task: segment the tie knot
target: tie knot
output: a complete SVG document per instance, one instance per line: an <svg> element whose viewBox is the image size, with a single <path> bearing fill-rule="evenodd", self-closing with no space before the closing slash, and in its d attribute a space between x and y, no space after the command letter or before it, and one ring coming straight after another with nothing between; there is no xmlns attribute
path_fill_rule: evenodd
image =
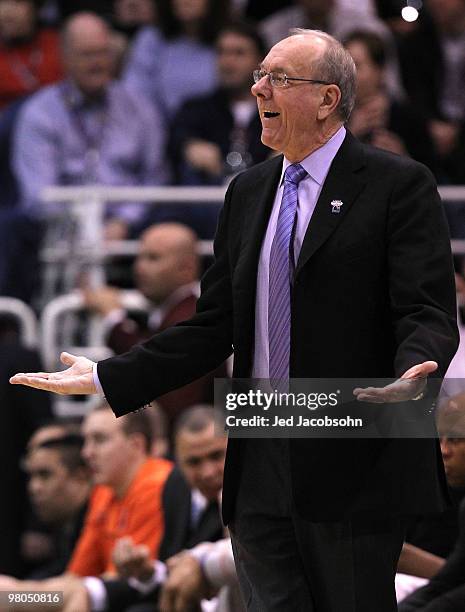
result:
<svg viewBox="0 0 465 612"><path fill-rule="evenodd" d="M292 183L298 185L308 174L306 170L298 163L289 165L285 172L284 176L284 180Z"/></svg>

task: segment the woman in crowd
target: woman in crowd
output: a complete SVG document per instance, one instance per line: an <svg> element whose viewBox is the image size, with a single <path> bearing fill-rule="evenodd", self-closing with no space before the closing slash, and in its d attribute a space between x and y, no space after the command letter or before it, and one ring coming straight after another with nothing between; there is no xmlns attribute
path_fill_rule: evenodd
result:
<svg viewBox="0 0 465 612"><path fill-rule="evenodd" d="M145 28L137 36L125 70L124 79L128 86L150 98L162 111L169 120L185 100L194 96L208 93L213 90L217 83L215 51L213 43L228 14L229 0L158 0L158 26Z"/></svg>

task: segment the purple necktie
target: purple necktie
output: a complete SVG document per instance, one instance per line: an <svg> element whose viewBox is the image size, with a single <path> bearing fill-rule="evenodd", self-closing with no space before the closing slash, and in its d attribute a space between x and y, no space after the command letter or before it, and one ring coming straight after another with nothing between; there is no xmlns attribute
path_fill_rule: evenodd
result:
<svg viewBox="0 0 465 612"><path fill-rule="evenodd" d="M291 280L294 270L293 243L293 236L298 200L298 183L307 176L307 172L299 163L289 165L284 174L284 189L275 233L270 251L269 278L268 327L269 351L269 378L273 380L287 380L289 376L290 338L291 310L290 292Z"/></svg>

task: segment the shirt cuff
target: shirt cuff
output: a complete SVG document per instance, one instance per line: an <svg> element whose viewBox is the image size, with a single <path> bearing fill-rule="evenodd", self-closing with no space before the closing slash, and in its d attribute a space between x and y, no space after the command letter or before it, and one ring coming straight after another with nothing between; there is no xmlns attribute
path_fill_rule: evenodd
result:
<svg viewBox="0 0 465 612"><path fill-rule="evenodd" d="M104 393L103 388L100 382L97 371L97 367L98 363L94 363L92 371L93 381L98 393L104 397Z"/></svg>
<svg viewBox="0 0 465 612"><path fill-rule="evenodd" d="M84 585L88 593L92 612L103 612L107 607L107 595L106 590L104 584L102 580L96 577L88 576L90 577L84 577L83 580Z"/></svg>
<svg viewBox="0 0 465 612"><path fill-rule="evenodd" d="M141 593L142 595L146 595L151 592L159 585L164 583L166 579L167 575L167 570L165 564L159 561L154 561L154 572L152 576L149 580L145 581L141 581L134 577L128 578L128 584L135 589Z"/></svg>

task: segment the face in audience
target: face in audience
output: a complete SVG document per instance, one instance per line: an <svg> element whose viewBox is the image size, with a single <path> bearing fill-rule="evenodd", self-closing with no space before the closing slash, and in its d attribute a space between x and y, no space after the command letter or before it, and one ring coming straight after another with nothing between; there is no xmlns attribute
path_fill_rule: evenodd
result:
<svg viewBox="0 0 465 612"><path fill-rule="evenodd" d="M202 19L206 16L209 4L209 0L171 0L172 4L172 10L176 18L181 22L186 23L195 22Z"/></svg>
<svg viewBox="0 0 465 612"><path fill-rule="evenodd" d="M355 40L348 43L346 47L353 59L357 70L356 76L357 82L357 102L362 104L366 100L380 91L382 86L383 74L382 70L373 60L365 44L360 40Z"/></svg>
<svg viewBox="0 0 465 612"><path fill-rule="evenodd" d="M37 448L28 454L25 464L25 468L29 478L28 485L28 491L33 507L40 519L46 523L53 524L61 523L69 519L78 509L82 500L82 491L86 484L86 478L85 469L77 468L73 471L68 469L62 461L60 451L52 448Z"/></svg>
<svg viewBox="0 0 465 612"><path fill-rule="evenodd" d="M261 58L258 50L253 40L238 33L225 31L219 37L217 41L217 58L220 80L223 87L228 90L239 91L248 90L252 84L252 73L259 63Z"/></svg>
<svg viewBox="0 0 465 612"><path fill-rule="evenodd" d="M102 484L112 487L117 493L128 484L128 478L132 477L134 465L139 461L141 454L139 441L136 441L136 434L128 435L123 429L121 419L117 419L111 409L104 409L91 412L84 421L82 431L84 438L84 443L82 455L89 467L94 484Z"/></svg>
<svg viewBox="0 0 465 612"><path fill-rule="evenodd" d="M447 478L449 485L456 488L465 487L465 394L462 394L449 400L445 406L441 406L438 413L437 425L440 438L441 450Z"/></svg>
<svg viewBox="0 0 465 612"><path fill-rule="evenodd" d="M109 30L103 21L97 17L87 13L83 13L71 18L65 31L63 39L63 60L67 74L85 95L91 97L100 95L104 92L112 77L114 66L114 55L112 51L112 42Z"/></svg>
<svg viewBox="0 0 465 612"><path fill-rule="evenodd" d="M227 441L226 437L215 431L215 427L213 422L203 430L198 432L192 432L185 430L179 431L175 439L177 461L191 489L197 489L210 501L218 500L219 495L222 488L225 456Z"/></svg>
<svg viewBox="0 0 465 612"><path fill-rule="evenodd" d="M198 279L198 261L196 253L196 236L188 227L174 223L165 223L150 228L141 236L139 251L134 267L135 283L138 289L143 295L156 304L160 304L181 286L193 282Z"/></svg>
<svg viewBox="0 0 465 612"><path fill-rule="evenodd" d="M36 15L34 4L32 0L0 0L0 39L8 43L21 39L26 39L32 35L35 29Z"/></svg>
<svg viewBox="0 0 465 612"><path fill-rule="evenodd" d="M27 448L28 452L30 452L38 447L48 440L53 440L61 437L67 433L66 427L58 423L43 426L38 428L33 434L29 440Z"/></svg>

